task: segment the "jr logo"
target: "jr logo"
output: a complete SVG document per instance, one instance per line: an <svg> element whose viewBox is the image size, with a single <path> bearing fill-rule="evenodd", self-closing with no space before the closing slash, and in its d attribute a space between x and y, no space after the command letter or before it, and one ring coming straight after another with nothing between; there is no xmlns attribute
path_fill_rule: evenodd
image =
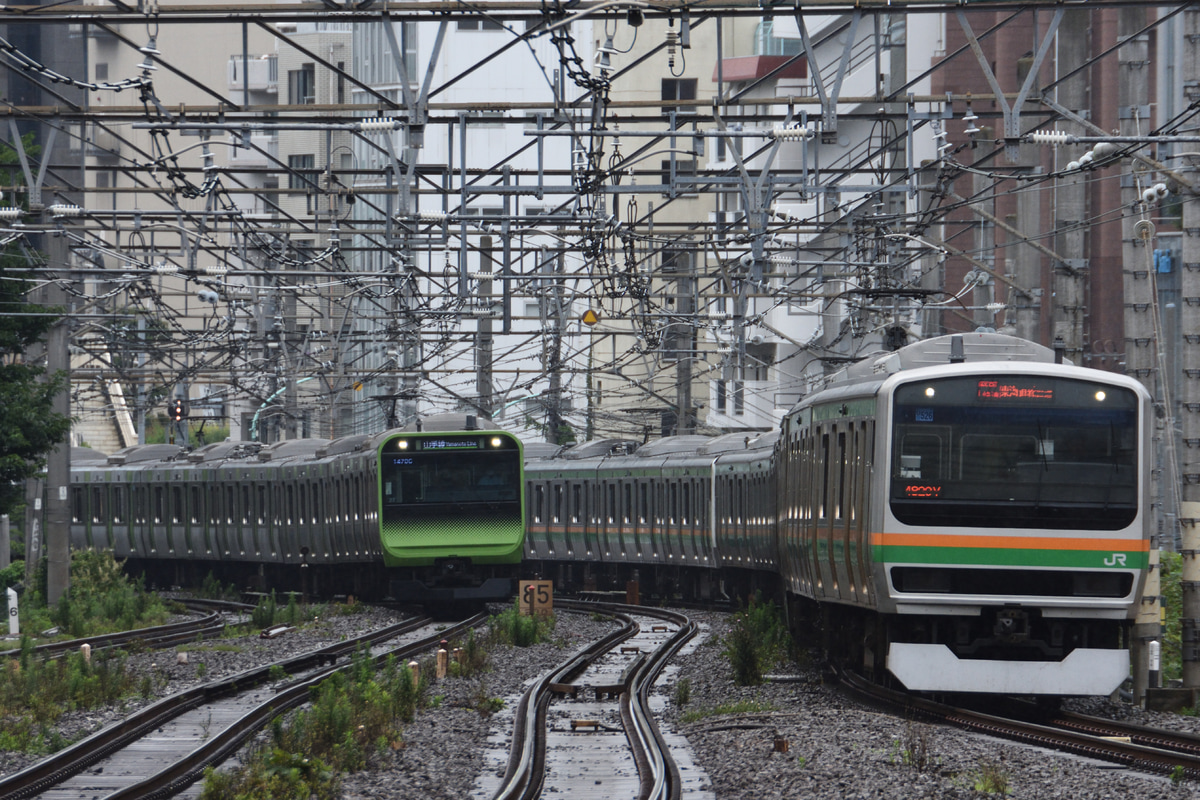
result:
<svg viewBox="0 0 1200 800"><path fill-rule="evenodd" d="M1104 564L1111 567L1119 565L1124 567L1126 564L1126 554L1122 553L1114 553L1109 557L1104 559Z"/></svg>

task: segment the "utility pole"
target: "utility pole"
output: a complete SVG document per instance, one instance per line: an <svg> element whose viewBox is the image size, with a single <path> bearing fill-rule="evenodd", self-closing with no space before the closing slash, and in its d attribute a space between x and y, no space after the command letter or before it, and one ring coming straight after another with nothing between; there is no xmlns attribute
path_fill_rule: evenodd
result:
<svg viewBox="0 0 1200 800"><path fill-rule="evenodd" d="M1122 250L1125 315L1126 372L1143 383L1157 404L1161 397L1161 379L1156 368L1156 334L1154 322L1155 304L1151 255L1154 232L1154 225L1141 214L1125 214L1122 220ZM1124 42L1119 48L1118 98L1121 135L1135 136L1144 131L1149 123L1148 82L1150 68L1148 36L1142 31L1146 21L1145 8L1118 8L1118 41ZM1132 632L1131 652L1135 700L1144 701L1149 676L1148 643L1160 635L1156 596L1143 596ZM1125 209L1143 209L1137 176L1145 177L1145 168L1135 161L1134 179L1121 186L1121 203ZM1152 524L1157 525L1161 519L1161 472L1152 469L1151 508ZM1162 442L1162 430L1159 424L1154 432L1155 452ZM1151 549L1159 547L1156 534L1151 541Z"/></svg>
<svg viewBox="0 0 1200 800"><path fill-rule="evenodd" d="M493 285L491 277L492 268L491 236L482 236L479 247L480 252L479 279L477 303L488 303L488 313L478 317L476 336L476 362L477 368L476 383L477 405L490 419L495 411L494 405L495 401L492 369L493 363L493 327L491 314ZM460 283L468 280L466 265L462 264L459 268Z"/></svg>
<svg viewBox="0 0 1200 800"><path fill-rule="evenodd" d="M45 533L47 560L47 603L53 606L68 592L69 584L70 467L70 433L50 452L47 461ZM46 344L47 379L61 377L63 381L60 391L53 397L52 411L65 417L70 417L70 357L68 349L69 320L65 315L48 332ZM60 307L67 313L67 293L63 284L69 269L69 250L65 236L51 231L44 241L49 269L58 279L48 281L42 292L43 304L48 307ZM53 231L53 220L49 212L43 212L43 222Z"/></svg>
<svg viewBox="0 0 1200 800"><path fill-rule="evenodd" d="M1084 290L1088 267L1087 226L1081 223L1087 217L1085 173L1078 171L1058 178L1055 206L1055 251L1062 255L1064 261L1054 263L1050 327L1053 339L1062 339L1065 347L1065 356L1074 363L1082 365L1083 348ZM1087 113L1090 88L1087 71L1080 68L1088 61L1090 49L1090 11L1086 9L1066 10L1058 39L1057 59L1060 73L1078 72L1060 83L1057 88L1057 97L1060 105L1082 117ZM1088 149L1088 145L1076 145L1058 150L1059 170L1072 160L1076 160ZM1072 134L1090 134L1083 125L1064 118L1059 129Z"/></svg>
<svg viewBox="0 0 1200 800"><path fill-rule="evenodd" d="M1181 505L1179 516L1182 540L1182 679L1185 688L1200 687L1200 307L1200 224L1200 198L1190 193L1183 197L1181 297L1182 362L1181 397L1183 454L1181 468ZM1183 12L1184 73L1182 77L1185 101L1194 103L1200 99L1200 9L1189 5ZM1200 160L1188 156L1188 176L1200 177Z"/></svg>

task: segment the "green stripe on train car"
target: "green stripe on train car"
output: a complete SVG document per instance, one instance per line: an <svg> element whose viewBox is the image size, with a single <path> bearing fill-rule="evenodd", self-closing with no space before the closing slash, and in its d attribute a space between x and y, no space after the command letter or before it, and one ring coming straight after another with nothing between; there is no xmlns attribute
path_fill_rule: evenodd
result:
<svg viewBox="0 0 1200 800"><path fill-rule="evenodd" d="M1102 551L1094 550L1063 550L1000 548L970 548L873 545L872 550L875 563L906 564L945 564L964 565L1056 567L1100 569L1147 569L1149 562L1148 552L1123 550Z"/></svg>

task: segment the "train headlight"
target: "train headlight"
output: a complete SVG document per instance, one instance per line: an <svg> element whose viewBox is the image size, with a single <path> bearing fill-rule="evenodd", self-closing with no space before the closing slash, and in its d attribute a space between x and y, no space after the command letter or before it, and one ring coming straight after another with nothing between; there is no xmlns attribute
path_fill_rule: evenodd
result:
<svg viewBox="0 0 1200 800"><path fill-rule="evenodd" d="M926 397L932 398L937 393L933 387L927 387L924 393Z"/></svg>
<svg viewBox="0 0 1200 800"><path fill-rule="evenodd" d="M490 441L491 446L495 448L499 448L502 443L502 439L499 437L493 437Z"/></svg>
<svg viewBox="0 0 1200 800"><path fill-rule="evenodd" d="M399 450L404 450L408 449L409 445L408 440L402 440L397 441L397 446Z"/></svg>
<svg viewBox="0 0 1200 800"><path fill-rule="evenodd" d="M1103 402L1106 398L1106 393L1102 390L1098 390L1095 394L1095 399L1099 402Z"/></svg>

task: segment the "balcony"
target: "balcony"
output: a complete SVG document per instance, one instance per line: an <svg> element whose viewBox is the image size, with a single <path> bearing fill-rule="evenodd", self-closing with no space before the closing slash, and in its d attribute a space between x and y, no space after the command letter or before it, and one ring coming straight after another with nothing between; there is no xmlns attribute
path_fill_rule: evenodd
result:
<svg viewBox="0 0 1200 800"><path fill-rule="evenodd" d="M229 168L237 169L266 168L275 164L267 156L278 158L278 137L277 133L259 132L255 131L250 133L250 141L251 147L238 146L230 151ZM240 144L244 141L240 134L235 134L230 140L236 144Z"/></svg>
<svg viewBox="0 0 1200 800"><path fill-rule="evenodd" d="M231 56L228 65L228 86L230 90L237 91L246 88L247 82L249 91L277 93L278 85L278 76L277 55L269 54L244 61L240 55ZM247 67L243 77L243 66Z"/></svg>

